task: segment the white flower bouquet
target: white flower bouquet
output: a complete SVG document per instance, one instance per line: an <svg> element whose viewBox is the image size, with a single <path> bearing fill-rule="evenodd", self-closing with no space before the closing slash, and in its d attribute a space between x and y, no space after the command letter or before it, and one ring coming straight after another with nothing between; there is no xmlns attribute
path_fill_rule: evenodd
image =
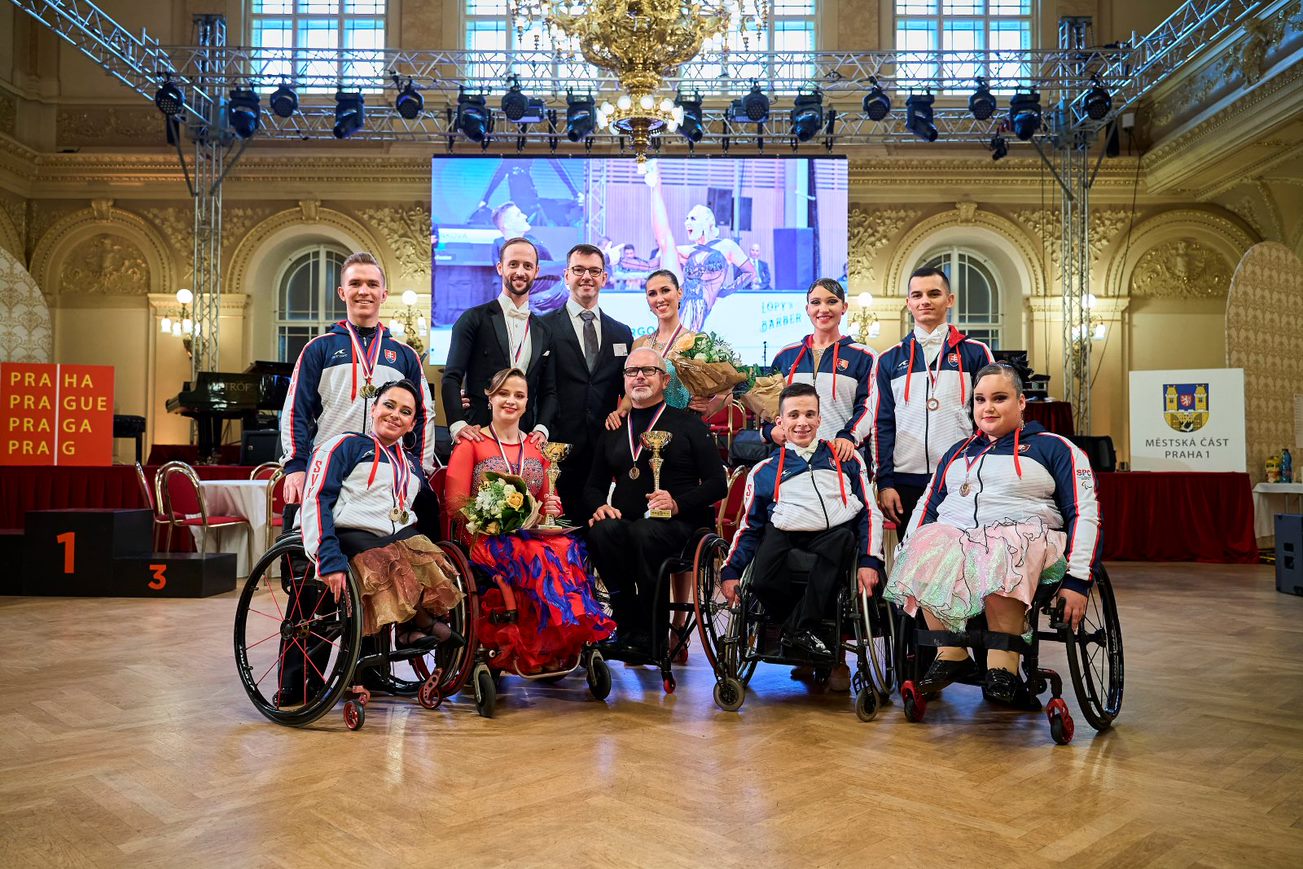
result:
<svg viewBox="0 0 1303 869"><path fill-rule="evenodd" d="M691 347L674 356L674 364L680 380L691 395L698 398L712 397L746 381L746 375L737 369L742 363L730 344L715 333L705 332L697 335Z"/></svg>
<svg viewBox="0 0 1303 869"><path fill-rule="evenodd" d="M529 491L528 486L520 476L491 472L487 472L481 485L473 500L464 506L460 511L466 519L466 529L471 532L492 535L503 534L530 528L537 524L539 517L539 504Z"/></svg>

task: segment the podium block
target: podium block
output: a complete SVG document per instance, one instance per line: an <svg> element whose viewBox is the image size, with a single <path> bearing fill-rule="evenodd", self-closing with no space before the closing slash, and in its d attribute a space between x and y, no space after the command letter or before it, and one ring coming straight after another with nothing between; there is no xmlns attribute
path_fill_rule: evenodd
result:
<svg viewBox="0 0 1303 869"><path fill-rule="evenodd" d="M195 553L153 553L113 559L113 579L111 596L136 597L184 598L205 597L231 591L236 587L236 555L232 553L213 553L202 555Z"/></svg>
<svg viewBox="0 0 1303 869"><path fill-rule="evenodd" d="M22 569L24 542L24 533L17 529L0 529L0 564L4 567L0 572L0 595L20 595L22 591Z"/></svg>
<svg viewBox="0 0 1303 869"><path fill-rule="evenodd" d="M21 590L24 595L110 596L114 573L113 558L148 554L152 548L152 513L146 509L79 508L31 511L27 512Z"/></svg>

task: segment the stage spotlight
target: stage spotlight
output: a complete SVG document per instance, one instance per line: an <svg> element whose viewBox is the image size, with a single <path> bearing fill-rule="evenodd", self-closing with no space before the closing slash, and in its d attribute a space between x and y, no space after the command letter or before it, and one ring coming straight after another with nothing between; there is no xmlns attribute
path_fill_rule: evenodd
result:
<svg viewBox="0 0 1303 869"><path fill-rule="evenodd" d="M394 108L400 116L407 120L414 120L422 113L424 106L424 100L411 79L408 79L407 83L399 92L395 99ZM395 77L396 85L399 79Z"/></svg>
<svg viewBox="0 0 1303 869"><path fill-rule="evenodd" d="M938 131L933 121L934 117L933 104L935 98L931 93L911 95L906 102L907 117L906 122L906 128L916 136L928 142L935 142L938 137Z"/></svg>
<svg viewBox="0 0 1303 869"><path fill-rule="evenodd" d="M762 91L758 83L754 83L751 91L745 96L732 101L729 113L730 120L736 123L748 123L761 124L768 120L770 112L770 100Z"/></svg>
<svg viewBox="0 0 1303 869"><path fill-rule="evenodd" d="M155 104L164 115L171 117L179 116L183 111L185 103L183 93L168 76L159 88L155 96Z"/></svg>
<svg viewBox="0 0 1303 869"><path fill-rule="evenodd" d="M529 98L523 93L517 78L513 76L511 86L501 99L500 108L504 116L510 121L520 124L540 123L544 120L546 112L544 102L538 98Z"/></svg>
<svg viewBox="0 0 1303 869"><path fill-rule="evenodd" d="M1110 113L1112 106L1112 101L1111 97L1098 78L1094 78L1092 87L1087 93L1084 99L1084 107L1089 118L1096 121L1102 120Z"/></svg>
<svg viewBox="0 0 1303 869"><path fill-rule="evenodd" d="M335 96L336 101L335 118L333 133L337 139L345 139L363 128L365 118L364 99L360 91L354 92L338 91Z"/></svg>
<svg viewBox="0 0 1303 869"><path fill-rule="evenodd" d="M298 99L294 90L287 84L281 84L273 93L269 99L269 104L274 114L281 118L289 118L298 110Z"/></svg>
<svg viewBox="0 0 1303 869"><path fill-rule="evenodd" d="M870 120L877 121L883 120L891 110L891 101L889 97L877 82L876 78L872 78L872 87L866 94L863 100L863 110Z"/></svg>
<svg viewBox="0 0 1303 869"><path fill-rule="evenodd" d="M794 105L790 114L792 133L798 142L808 141L812 138L822 129L824 121L822 102L822 92L816 88L812 94L798 94L794 101Z"/></svg>
<svg viewBox="0 0 1303 869"><path fill-rule="evenodd" d="M676 96L674 105L682 110L682 119L679 123L678 131L684 138L693 143L700 142L704 134L702 101L699 93L695 94L695 98L690 100L685 98L681 93Z"/></svg>
<svg viewBox="0 0 1303 869"><path fill-rule="evenodd" d="M454 127L471 141L478 143L484 142L489 133L490 120L485 96L466 93L463 89L459 91Z"/></svg>
<svg viewBox="0 0 1303 869"><path fill-rule="evenodd" d="M1016 136L1023 141L1030 141L1039 130L1042 122L1040 99L1038 92L1033 91L1028 93L1018 93L1011 99L1009 113L1010 124Z"/></svg>
<svg viewBox="0 0 1303 869"><path fill-rule="evenodd" d="M968 105L970 112L976 120L983 121L990 119L995 113L997 106L996 100L989 90L987 81L983 78L978 78L976 89L969 99Z"/></svg>
<svg viewBox="0 0 1303 869"><path fill-rule="evenodd" d="M591 95L576 98L571 91L567 91L567 110L565 130L566 137L572 142L577 142L592 135L595 128L596 120L594 100Z"/></svg>
<svg viewBox="0 0 1303 869"><path fill-rule="evenodd" d="M990 141L989 148L992 153L992 157L993 161L998 161L1004 158L1008 153L1008 144L1006 139L1001 135L997 134Z"/></svg>
<svg viewBox="0 0 1303 869"><path fill-rule="evenodd" d="M236 88L230 91L227 109L228 123L237 136L242 139L247 139L253 136L260 127L260 101L258 96L253 90Z"/></svg>

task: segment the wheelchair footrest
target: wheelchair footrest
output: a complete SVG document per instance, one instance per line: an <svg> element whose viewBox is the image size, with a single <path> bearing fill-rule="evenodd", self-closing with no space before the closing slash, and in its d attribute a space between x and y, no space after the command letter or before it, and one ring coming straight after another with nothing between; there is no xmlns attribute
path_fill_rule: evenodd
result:
<svg viewBox="0 0 1303 869"><path fill-rule="evenodd" d="M499 612L493 612L489 613L489 621L493 624L514 624L518 622L519 615L517 610L506 610Z"/></svg>
<svg viewBox="0 0 1303 869"><path fill-rule="evenodd" d="M920 646L950 646L1009 651L1025 655L1030 649L1029 645L1021 636L998 632L981 630L958 632L919 630L915 633Z"/></svg>

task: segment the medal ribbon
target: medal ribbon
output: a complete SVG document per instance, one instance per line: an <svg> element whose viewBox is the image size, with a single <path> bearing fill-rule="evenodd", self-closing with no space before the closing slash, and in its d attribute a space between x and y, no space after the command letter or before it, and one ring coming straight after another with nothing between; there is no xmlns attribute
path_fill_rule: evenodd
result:
<svg viewBox="0 0 1303 869"><path fill-rule="evenodd" d="M798 366L806 351L812 347L813 335L807 337L788 374L786 384L790 386ZM832 344L833 352L832 374L833 378L832 399L836 398L837 383L836 379L839 357L840 335L837 340ZM818 369L815 369L812 375L813 384L817 386ZM908 378L906 386L908 391Z"/></svg>
<svg viewBox="0 0 1303 869"><path fill-rule="evenodd" d="M372 381L375 367L378 362L383 335L383 326L377 325L376 335L370 347L363 349L360 337L351 322L347 320L342 321L349 334L352 351L352 367L351 400L355 400L357 396L358 365L362 366L362 373L366 384L370 385Z"/></svg>
<svg viewBox="0 0 1303 869"><path fill-rule="evenodd" d="M518 462L514 466L508 459L502 442L497 435L491 423L489 427L491 436L498 447L499 451L504 463L508 467L508 472L514 475L523 475L523 457L525 446L525 439L522 435L519 445Z"/></svg>
<svg viewBox="0 0 1303 869"><path fill-rule="evenodd" d="M845 488L845 478L842 472L840 460L830 443L822 440L818 442L828 444L831 453L836 467L841 497L844 506L848 506L848 500ZM782 477L785 454L787 450L783 449L780 453L777 465L773 499L776 505L779 501L779 495ZM812 453L810 463L811 465L814 457Z"/></svg>
<svg viewBox="0 0 1303 869"><path fill-rule="evenodd" d="M391 487L394 495L394 499L400 510L405 510L405 505L408 485L411 475L411 470L402 452L401 448L395 445L393 455L379 440L372 436L376 449L368 479L368 489L375 481L380 455L382 451L392 467Z"/></svg>
<svg viewBox="0 0 1303 869"><path fill-rule="evenodd" d="M635 467L644 447L640 440L635 450L631 424L627 424L626 428L629 444L630 453ZM663 402L644 432L653 430L658 421L668 405Z"/></svg>
<svg viewBox="0 0 1303 869"><path fill-rule="evenodd" d="M661 358L666 359L673 348L678 337L683 331L684 328L682 322L667 342L665 346L660 352ZM653 336L653 342L655 340Z"/></svg>

